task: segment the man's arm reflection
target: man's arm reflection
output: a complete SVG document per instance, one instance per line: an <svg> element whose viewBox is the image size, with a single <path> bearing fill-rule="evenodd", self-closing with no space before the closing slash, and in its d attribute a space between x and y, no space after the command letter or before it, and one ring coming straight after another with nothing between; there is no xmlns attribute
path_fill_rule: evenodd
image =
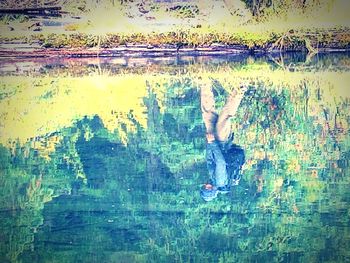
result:
<svg viewBox="0 0 350 263"><path fill-rule="evenodd" d="M219 114L217 113L215 107L215 100L211 85L207 84L203 84L201 87L201 107L202 115L206 130L206 156L207 166L210 178L209 182L203 185L200 193L202 198L206 201L210 201L217 197L218 193L228 193L230 190L232 185L238 185L240 178L242 166L245 160L244 152L242 148L232 143L233 139L233 134L231 128L231 124L230 120L236 113L244 94L245 88L241 88L240 90L233 90L227 99L226 103Z"/></svg>

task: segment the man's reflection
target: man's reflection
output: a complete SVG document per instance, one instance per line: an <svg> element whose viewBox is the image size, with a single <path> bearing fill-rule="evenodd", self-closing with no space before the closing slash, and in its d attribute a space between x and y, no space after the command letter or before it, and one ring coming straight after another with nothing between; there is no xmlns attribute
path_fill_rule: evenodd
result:
<svg viewBox="0 0 350 263"><path fill-rule="evenodd" d="M245 157L243 149L237 145L233 144L233 136L230 119L235 115L245 92L246 88L244 87L237 90L233 90L228 97L224 106L219 114L216 112L214 95L213 93L211 84L201 84L201 107L202 115L206 130L206 158L210 179L208 183L204 184L200 192L202 198L206 201L210 201L217 197L218 193L228 193L230 190L232 185L237 185L241 177L242 166L245 161Z"/></svg>

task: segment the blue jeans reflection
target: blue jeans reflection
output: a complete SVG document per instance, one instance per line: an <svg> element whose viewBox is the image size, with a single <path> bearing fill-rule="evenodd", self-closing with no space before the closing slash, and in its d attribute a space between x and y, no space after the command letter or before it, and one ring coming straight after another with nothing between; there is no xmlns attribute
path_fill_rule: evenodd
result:
<svg viewBox="0 0 350 263"><path fill-rule="evenodd" d="M210 201L217 197L218 193L227 193L231 190L231 185L235 185L239 182L242 166L245 160L243 149L237 145L233 144L233 134L231 128L231 119L236 113L244 94L244 88L237 90L233 90L227 99L225 104L220 113L217 113L215 106L215 100L211 85L203 84L201 87L201 106L202 116L206 130L206 158L207 166L210 178L209 182L204 185L201 190L201 196L206 201Z"/></svg>

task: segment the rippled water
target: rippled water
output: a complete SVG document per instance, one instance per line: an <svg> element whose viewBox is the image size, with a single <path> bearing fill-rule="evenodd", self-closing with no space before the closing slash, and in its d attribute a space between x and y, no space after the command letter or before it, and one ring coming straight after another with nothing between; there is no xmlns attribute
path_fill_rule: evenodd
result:
<svg viewBox="0 0 350 263"><path fill-rule="evenodd" d="M282 56L183 57L147 58L128 57L109 59L51 59L0 61L1 76L0 103L0 262L350 262L350 239L349 108L350 58L348 54L333 54L310 57L299 54L290 54ZM242 83L247 84L249 88L232 123L236 142L244 149L246 157L242 180L231 192L207 203L200 198L199 189L208 179L205 157L205 132L200 110L199 85L204 82L212 84L217 98L217 107L221 107L230 91Z"/></svg>

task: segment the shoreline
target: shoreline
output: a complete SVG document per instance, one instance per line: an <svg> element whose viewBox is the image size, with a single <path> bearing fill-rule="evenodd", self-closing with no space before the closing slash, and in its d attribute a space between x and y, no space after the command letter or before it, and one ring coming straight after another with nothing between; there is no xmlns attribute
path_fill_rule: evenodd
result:
<svg viewBox="0 0 350 263"><path fill-rule="evenodd" d="M18 49L14 48L6 48L0 47L0 59L13 58L71 58L116 57L165 57L182 55L189 56L212 56L233 55L248 54L252 55L263 54L274 54L300 52L309 54L322 53L350 52L350 47L329 47L319 48L314 52L309 52L303 48L291 49L285 49L281 50L277 49L259 48L249 48L242 45L233 47L232 45L223 45L212 47L188 47L180 48L172 47L134 46L128 47L126 46L114 48L34 48L29 45L26 47L22 47Z"/></svg>
<svg viewBox="0 0 350 263"><path fill-rule="evenodd" d="M350 29L345 29L322 30L311 30L303 32L290 30L287 32L279 34L272 34L266 38L259 38L255 39L251 36L241 35L215 34L206 34L200 35L193 33L184 34L180 39L179 34L167 33L169 34L150 34L130 35L126 36L116 34L100 36L78 33L66 35L59 34L41 35L33 35L29 37L11 38L0 38L0 59L5 58L65 57L69 58L80 57L140 57L144 56L155 57L177 56L177 55L200 56L230 55L241 54L276 54L290 52L304 52L311 55L317 53L346 52L350 52Z"/></svg>

